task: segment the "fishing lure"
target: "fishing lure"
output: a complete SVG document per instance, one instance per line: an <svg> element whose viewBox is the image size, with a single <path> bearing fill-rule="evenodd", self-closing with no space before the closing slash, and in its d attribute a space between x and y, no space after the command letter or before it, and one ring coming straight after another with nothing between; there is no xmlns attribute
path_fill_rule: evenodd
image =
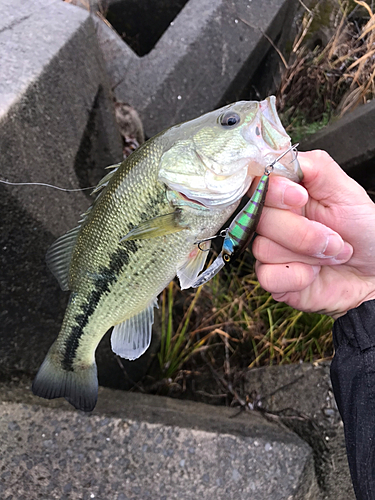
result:
<svg viewBox="0 0 375 500"><path fill-rule="evenodd" d="M298 144L295 144L286 151L265 168L264 174L261 177L256 189L251 198L244 208L234 219L228 228L221 231L218 235L196 242L196 243L201 250L206 251L199 245L208 240L213 239L219 236L224 238L223 246L219 255L211 265L197 279L191 287L196 288L204 284L214 277L225 265L244 251L254 236L264 205L269 183L269 177L274 168L274 164L278 161L291 150L295 150Z"/></svg>

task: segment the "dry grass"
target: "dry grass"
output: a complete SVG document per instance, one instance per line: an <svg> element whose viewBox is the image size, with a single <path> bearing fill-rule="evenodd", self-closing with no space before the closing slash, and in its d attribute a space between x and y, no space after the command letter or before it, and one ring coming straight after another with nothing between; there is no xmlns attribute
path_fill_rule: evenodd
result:
<svg viewBox="0 0 375 500"><path fill-rule="evenodd" d="M294 42L289 62L282 76L282 81L277 94L279 109L284 122L288 124L287 131L293 135L293 131L302 127L302 134L315 132L317 128L325 125L331 120L342 115L373 98L375 93L375 16L368 4L363 1L345 2L337 1L337 10L331 12L331 38L325 46L320 43L313 43L312 25L319 25L322 7L325 2L320 0L312 10L307 9L302 19L300 30ZM294 140L302 138L298 135Z"/></svg>

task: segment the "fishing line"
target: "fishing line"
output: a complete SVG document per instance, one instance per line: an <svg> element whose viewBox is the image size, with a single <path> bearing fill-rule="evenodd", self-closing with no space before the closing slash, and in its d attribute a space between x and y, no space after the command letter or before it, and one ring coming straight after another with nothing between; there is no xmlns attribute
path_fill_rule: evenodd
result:
<svg viewBox="0 0 375 500"><path fill-rule="evenodd" d="M7 181L3 179L0 179L0 183L8 185L17 186L39 186L52 188L60 191L67 192L76 192L95 189L97 186L93 186L84 188L64 188L45 183L35 182L13 182ZM300 145L297 143L288 148L287 150L272 162L269 166L271 166L278 161L291 150L296 153L295 158L292 159L291 163L297 159L298 152L296 148ZM206 241L205 239L201 241Z"/></svg>
<svg viewBox="0 0 375 500"><path fill-rule="evenodd" d="M63 188L49 184L45 183L35 182L12 182L1 179L0 178L0 183L16 186L36 186L34 185L47 187L66 192L75 192L94 189L97 186L93 186L84 188Z"/></svg>

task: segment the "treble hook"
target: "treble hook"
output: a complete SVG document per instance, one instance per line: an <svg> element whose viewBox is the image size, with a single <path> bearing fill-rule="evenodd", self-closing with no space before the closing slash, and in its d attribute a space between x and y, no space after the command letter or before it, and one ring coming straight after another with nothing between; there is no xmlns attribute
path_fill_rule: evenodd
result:
<svg viewBox="0 0 375 500"><path fill-rule="evenodd" d="M292 150L296 151L296 149L299 145L299 143L295 143L297 144L292 145L285 151L275 159L269 164L266 166L265 171L265 175L270 175L274 169L274 165L288 153L288 152ZM292 161L293 161L296 159L294 158Z"/></svg>
<svg viewBox="0 0 375 500"><path fill-rule="evenodd" d="M210 249L211 248L205 249L201 248L201 246L200 245L205 242L208 241L215 239L219 237L225 238L226 235L229 228L227 228L222 230L221 230L219 234L200 240L197 241L193 244L197 245L200 250L204 252L208 252Z"/></svg>

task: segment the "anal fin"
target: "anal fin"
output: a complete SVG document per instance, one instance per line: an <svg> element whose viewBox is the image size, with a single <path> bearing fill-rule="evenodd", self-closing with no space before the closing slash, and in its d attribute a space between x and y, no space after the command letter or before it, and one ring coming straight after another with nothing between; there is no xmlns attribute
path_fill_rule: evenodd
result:
<svg viewBox="0 0 375 500"><path fill-rule="evenodd" d="M119 324L115 325L111 337L111 345L113 352L123 358L130 360L134 360L140 357L147 349L151 343L152 331L152 327L154 320L154 307L157 306L157 299L154 299L147 308L136 315L126 320Z"/></svg>

